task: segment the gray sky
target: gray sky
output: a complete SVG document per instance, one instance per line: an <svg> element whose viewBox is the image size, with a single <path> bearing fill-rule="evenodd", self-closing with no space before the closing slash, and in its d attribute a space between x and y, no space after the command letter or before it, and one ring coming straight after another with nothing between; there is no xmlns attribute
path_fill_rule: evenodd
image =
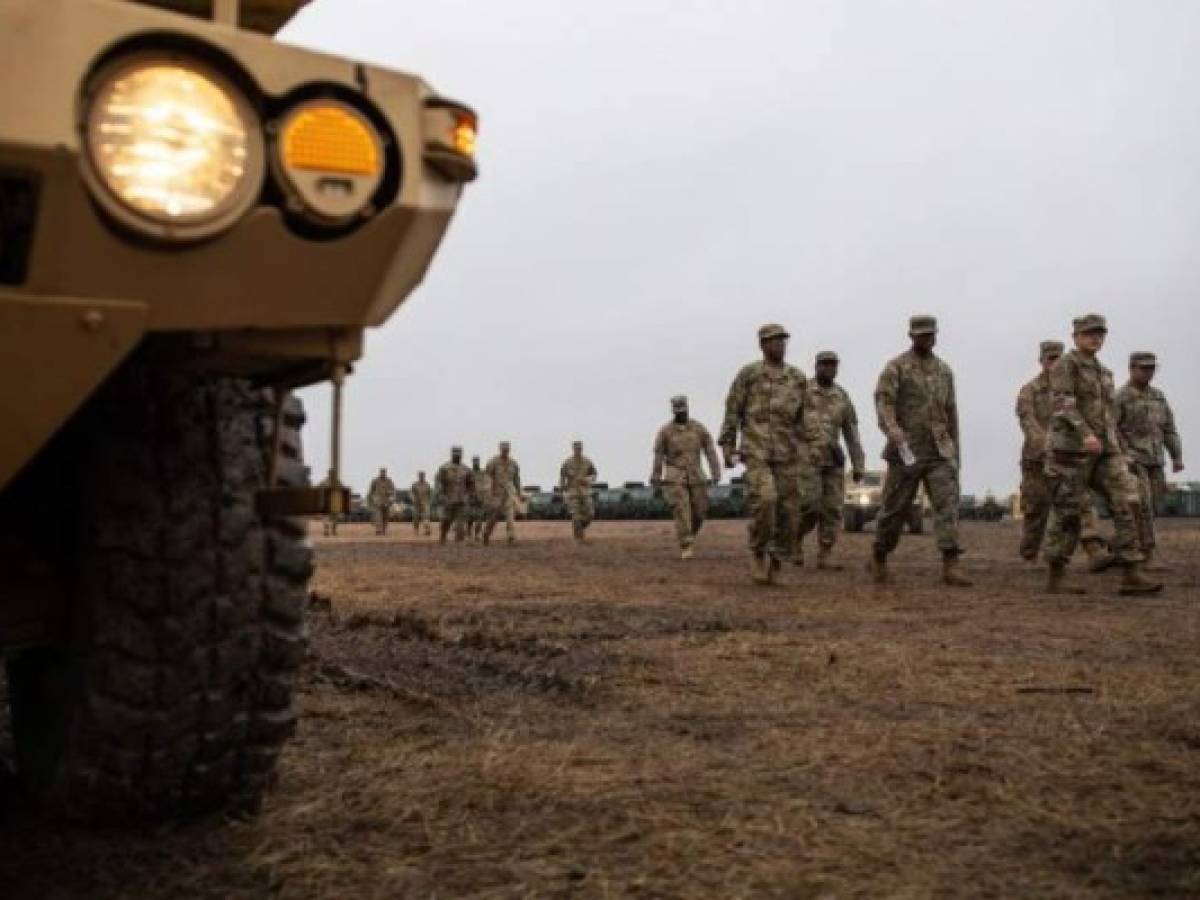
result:
<svg viewBox="0 0 1200 900"><path fill-rule="evenodd" d="M527 483L552 484L572 438L582 438L606 481L646 479L653 436L675 392L691 395L693 414L717 431L728 385L739 366L757 357L755 329L778 320L793 333L788 359L811 375L814 352L831 347L842 355L842 381L856 402L870 464L882 466L871 393L882 363L906 348L907 315L927 311L941 319L940 354L955 368L962 414L964 492L1014 490L1019 439L1013 408L1017 387L1036 372L1037 341L1068 335L1071 317L1092 310L1108 315L1111 335L1102 357L1123 381L1129 350L1153 348L1189 454L1200 439L1200 252L1200 4L1189 0L1037 0L979 3L956 0L612 0L601 4L559 0L428 0L318 0L283 33L286 40L420 74L441 91L479 110L481 179L470 187L425 283L385 327L368 334L367 355L348 384L344 475L359 490L381 464L406 486L419 467L433 472L456 442L487 459L499 439L511 439ZM327 466L328 388L308 389L308 454L316 474Z"/></svg>

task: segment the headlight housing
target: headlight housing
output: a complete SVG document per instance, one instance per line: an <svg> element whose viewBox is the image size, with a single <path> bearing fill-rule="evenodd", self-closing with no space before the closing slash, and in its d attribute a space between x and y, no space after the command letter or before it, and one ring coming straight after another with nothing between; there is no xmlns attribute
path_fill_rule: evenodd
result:
<svg viewBox="0 0 1200 900"><path fill-rule="evenodd" d="M83 118L86 172L101 203L120 222L150 236L181 241L208 238L232 224L253 205L261 192L265 166L263 139L258 118L244 94L216 69L198 60L172 55L133 54L101 68L88 83Z"/></svg>

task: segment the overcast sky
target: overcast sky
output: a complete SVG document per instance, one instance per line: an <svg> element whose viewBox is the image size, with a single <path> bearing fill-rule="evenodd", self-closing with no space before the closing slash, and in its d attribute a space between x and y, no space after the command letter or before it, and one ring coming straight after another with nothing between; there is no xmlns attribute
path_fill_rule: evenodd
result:
<svg viewBox="0 0 1200 900"><path fill-rule="evenodd" d="M789 360L811 375L814 352L831 347L843 357L841 379L858 407L869 462L882 466L871 392L883 363L906 348L906 318L915 311L936 314L942 327L938 352L956 371L962 420L964 492L1015 490L1019 436L1013 409L1017 388L1035 373L1038 340L1068 337L1071 317L1091 310L1108 315L1111 336L1102 356L1123 382L1129 350L1152 349L1160 354L1159 384L1169 395L1191 456L1200 441L1200 91L1200 4L1190 0L1029 0L1022 2L791 0L505 0L316 0L282 35L289 41L423 75L442 94L469 102L480 112L480 179L469 187L426 281L385 327L369 333L366 356L347 385L344 476L358 490L382 464L405 486L422 467L431 475L455 442L488 459L499 439L511 439L527 483L552 484L576 436L609 482L647 478L655 429L669 416L668 397L682 392L716 436L728 387L739 366L758 357L755 329L776 320L791 329ZM327 465L328 388L308 389L308 456L318 477Z"/></svg>

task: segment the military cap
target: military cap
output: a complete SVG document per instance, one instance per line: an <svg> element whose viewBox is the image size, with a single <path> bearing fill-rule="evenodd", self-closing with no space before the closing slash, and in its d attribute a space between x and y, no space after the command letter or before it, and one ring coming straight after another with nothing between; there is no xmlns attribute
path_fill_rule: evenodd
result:
<svg viewBox="0 0 1200 900"><path fill-rule="evenodd" d="M816 363L829 362L838 363L839 359L835 351L828 350L824 350L817 353L815 359Z"/></svg>
<svg viewBox="0 0 1200 900"><path fill-rule="evenodd" d="M671 398L670 403L672 407L688 407L688 398L684 395L676 395Z"/></svg>
<svg viewBox="0 0 1200 900"><path fill-rule="evenodd" d="M456 445L451 447L451 454L456 452L462 454L462 447Z"/></svg>
<svg viewBox="0 0 1200 900"><path fill-rule="evenodd" d="M580 440L575 440L572 442L572 446L578 448L583 446L583 442Z"/></svg>
<svg viewBox="0 0 1200 900"><path fill-rule="evenodd" d="M1044 340L1040 342L1040 355L1045 356L1053 354L1061 355L1064 352L1065 346L1063 342L1055 340Z"/></svg>
<svg viewBox="0 0 1200 900"><path fill-rule="evenodd" d="M1097 314L1089 314L1078 317L1073 320L1073 329L1074 333L1082 333L1090 331L1103 331L1107 332L1107 326L1105 316Z"/></svg>
<svg viewBox="0 0 1200 900"><path fill-rule="evenodd" d="M1157 361L1156 356L1153 352L1147 351L1137 351L1130 354L1129 361L1130 365L1151 366L1157 366Z"/></svg>
<svg viewBox="0 0 1200 900"><path fill-rule="evenodd" d="M758 331L758 337L760 341L781 337L785 338L789 338L790 336L786 329L781 324L768 324L760 327Z"/></svg>
<svg viewBox="0 0 1200 900"><path fill-rule="evenodd" d="M938 329L936 317L927 315L913 315L909 321L909 335L928 334L936 334Z"/></svg>
<svg viewBox="0 0 1200 900"><path fill-rule="evenodd" d="M503 450L504 449L510 449L511 447L510 442L506 441L501 441L499 444L499 448Z"/></svg>
<svg viewBox="0 0 1200 900"><path fill-rule="evenodd" d="M472 458L473 461L477 462L480 460L480 456L476 455L473 455Z"/></svg>

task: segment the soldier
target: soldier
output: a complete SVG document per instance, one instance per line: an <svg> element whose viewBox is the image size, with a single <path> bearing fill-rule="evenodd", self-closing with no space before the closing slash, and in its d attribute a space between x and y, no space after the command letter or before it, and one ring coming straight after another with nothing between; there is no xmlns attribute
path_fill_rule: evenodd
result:
<svg viewBox="0 0 1200 900"><path fill-rule="evenodd" d="M485 472L491 483L491 500L488 521L483 534L483 541L485 545L490 543L491 535L499 518L505 518L507 543L511 544L515 542L515 514L517 501L521 490L519 466L515 459L510 456L510 442L500 442L499 453L488 462Z"/></svg>
<svg viewBox="0 0 1200 900"><path fill-rule="evenodd" d="M1164 447L1171 457L1173 473L1178 473L1184 469L1181 439L1176 429L1172 411L1162 391L1150 385L1156 371L1157 361L1154 352L1142 351L1130 355L1129 380L1116 394L1116 414L1117 434L1131 471L1137 477L1140 514L1138 521L1141 547L1146 559L1146 569L1151 570L1156 545L1154 527L1156 500L1166 492L1163 464Z"/></svg>
<svg viewBox="0 0 1200 900"><path fill-rule="evenodd" d="M412 484L410 489L413 503L413 525L414 533L419 533L423 529L424 535L429 536L431 532L430 525L430 517L432 501L432 489L426 478L425 471L419 471L417 481Z"/></svg>
<svg viewBox="0 0 1200 900"><path fill-rule="evenodd" d="M434 486L435 500L441 508L439 534L439 542L445 544L451 525L455 530L455 542L463 542L465 535L465 521L466 510L473 488L473 477L470 469L462 464L462 447L451 447L451 460L440 467L435 476Z"/></svg>
<svg viewBox="0 0 1200 900"><path fill-rule="evenodd" d="M972 583L959 570L960 547L957 533L960 457L958 417L954 380L951 368L933 353L937 338L937 320L931 316L919 315L909 318L910 350L888 362L879 378L874 396L879 426L888 439L883 456L888 465L882 493L881 508L870 568L877 583L890 581L886 558L899 543L902 527L908 519L915 495L922 483L933 507L937 544L943 556L942 582L950 586L968 586Z"/></svg>
<svg viewBox="0 0 1200 900"><path fill-rule="evenodd" d="M381 468L377 477L373 479L369 487L367 500L372 512L376 535L386 534L391 507L394 500L396 490L393 482L387 475L386 468Z"/></svg>
<svg viewBox="0 0 1200 900"><path fill-rule="evenodd" d="M1065 569L1080 537L1082 504L1088 488L1099 491L1112 514L1114 529L1113 546L1118 563L1125 570L1120 590L1122 594L1154 593L1163 586L1145 577L1128 490L1127 462L1121 451L1115 425L1115 392L1111 373L1096 357L1108 334L1104 316L1093 314L1076 318L1073 323L1074 350L1064 355L1051 369L1050 376L1053 406L1046 465L1058 527L1045 551L1050 570L1046 589L1052 593L1084 593L1083 589L1065 583Z"/></svg>
<svg viewBox="0 0 1200 900"><path fill-rule="evenodd" d="M654 455L650 483L655 486L662 485L668 501L673 511L682 560L693 559L693 544L703 524L708 507L708 485L718 485L722 468L713 439L703 424L690 418L687 398L681 395L671 398L672 420L661 427L654 442ZM701 455L706 457L712 478L706 480L701 465Z"/></svg>
<svg viewBox="0 0 1200 900"><path fill-rule="evenodd" d="M338 518L338 514L330 512L322 521L323 536L336 536L337 532ZM333 470L331 469L323 480L319 483L318 487L323 488L329 488L333 486L337 483Z"/></svg>
<svg viewBox="0 0 1200 900"><path fill-rule="evenodd" d="M473 456L471 470L473 485L467 508L467 536L471 541L481 541L490 498L490 482L486 473L481 469L479 456Z"/></svg>
<svg viewBox="0 0 1200 900"><path fill-rule="evenodd" d="M805 499L794 561L798 565L803 565L803 537L819 523L818 569L840 570L842 566L829 563L829 557L841 525L845 491L844 478L846 455L841 448L839 438L844 438L851 462L851 475L856 484L863 479L865 468L865 459L859 436L856 410L847 392L835 382L840 360L835 352L826 350L817 354L815 362L815 383L810 383L809 395L814 413L821 425L824 439L819 446L820 458L814 493Z"/></svg>
<svg viewBox="0 0 1200 900"><path fill-rule="evenodd" d="M592 485L597 477L597 471L592 461L582 453L583 447L581 440L572 442L572 455L565 460L560 469L560 487L572 520L573 537L583 543L586 539L585 531L594 519L594 504L591 491Z"/></svg>
<svg viewBox="0 0 1200 900"><path fill-rule="evenodd" d="M804 484L811 482L820 434L819 423L807 412L808 382L799 369L784 363L788 334L781 324L762 325L758 333L763 359L743 367L733 381L726 402L726 411L719 439L726 467L732 468L739 460L745 463L752 579L761 585L775 581L783 560L790 556L794 548Z"/></svg>
<svg viewBox="0 0 1200 900"><path fill-rule="evenodd" d="M1041 373L1021 387L1016 402L1016 413L1024 438L1021 455L1021 502L1024 520L1020 551L1021 558L1031 562L1036 559L1042 544L1050 514L1051 498L1045 467L1047 432L1051 420L1052 406L1049 372L1064 352L1064 343L1053 340L1043 340L1040 345Z"/></svg>

